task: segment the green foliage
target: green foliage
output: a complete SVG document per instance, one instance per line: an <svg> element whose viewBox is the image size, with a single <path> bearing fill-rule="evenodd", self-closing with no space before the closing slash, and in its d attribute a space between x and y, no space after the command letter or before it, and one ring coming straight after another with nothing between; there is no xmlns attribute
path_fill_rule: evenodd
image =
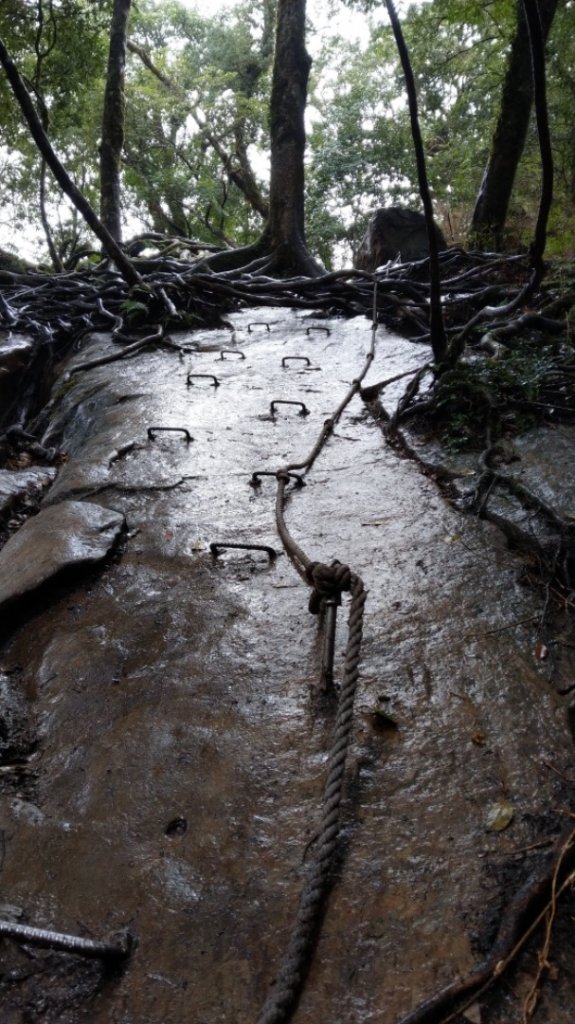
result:
<svg viewBox="0 0 575 1024"><path fill-rule="evenodd" d="M520 347L506 350L497 358L478 358L469 363L463 363L440 379L436 391L435 407L432 416L433 423L444 443L454 451L485 448L488 428L496 431L493 441L499 436L509 437L529 429L550 415L561 414L560 406L568 404L561 392L561 365L556 346L547 344L539 337L523 338Z"/></svg>
<svg viewBox="0 0 575 1024"><path fill-rule="evenodd" d="M7 0L0 7L0 31L20 72L28 84L58 154L72 176L91 198L97 197L97 144L101 115L102 71L105 67L107 5L86 0L60 0L59 4L42 5L44 19L41 33L37 18L38 0ZM10 209L15 228L25 230L30 220L39 220L38 185L40 174L40 156L16 105L3 75L0 82L0 147L7 154L0 183L0 206ZM56 234L69 241L73 233L77 243L84 230L78 231L77 219L48 174L47 179L47 201Z"/></svg>
<svg viewBox="0 0 575 1024"><path fill-rule="evenodd" d="M166 81L162 82L134 56L129 67L129 112L126 135L126 183L135 209L156 229L212 242L216 240L238 243L251 240L261 223L229 176L241 163L237 153L252 145L264 145L270 53L264 29L255 14L260 5L249 3L227 18L207 18L173 3L156 6L144 3L133 23L132 37L148 53ZM216 154L211 139L215 139L221 152Z"/></svg>
<svg viewBox="0 0 575 1024"><path fill-rule="evenodd" d="M201 241L240 245L257 237L263 222L238 186L238 175L251 166L258 189L265 195L269 104L275 0L247 0L212 16L173 0L139 0L131 12L130 38L148 53L163 82L132 52L128 56L124 192L127 235L145 228L193 237ZM309 244L328 267L353 255L372 209L387 203L419 206L416 171L401 70L382 0L323 0L335 30L318 32L310 89L306 170L307 235ZM436 211L448 238L462 243L487 159L497 113L507 53L516 23L516 0L429 0L419 4L398 4L417 82L421 123ZM43 26L39 34L38 0L1 0L0 33L43 110L51 139L67 170L97 207L98 203L98 152L111 0L42 0ZM556 168L556 200L551 214L548 251L551 255L575 253L575 67L574 0L563 0L548 44L549 100ZM11 220L11 237L39 218L39 156L4 80L0 74L0 207L2 221ZM539 196L539 162L536 133L532 128L518 174L507 240L511 249L529 244ZM58 248L69 254L86 239L86 231L47 175L47 209ZM369 29L358 43L341 36L336 18L346 11L350 22L365 11Z"/></svg>
<svg viewBox="0 0 575 1024"><path fill-rule="evenodd" d="M516 27L516 3L512 0L430 0L424 3L398 6L416 80L420 120L426 151L428 174L438 217L448 238L463 244L487 159L497 115L508 49ZM385 203L419 204L419 197L399 61L381 0L345 0L349 8L366 12L373 19L369 41L351 50L341 39L324 52L324 63L318 67L313 101L322 115L313 128L309 192L314 216L319 196L328 195L328 218L325 226L334 241L344 235L354 250L369 210ZM575 39L572 29L575 4L570 0L561 5L548 44L548 88L556 167L556 197L550 224L549 252L553 255L573 251L575 240L575 132L572 114L575 97ZM540 179L537 135L533 124L519 169L506 238L507 247L515 250L529 245L538 208ZM334 83L331 68L337 69Z"/></svg>

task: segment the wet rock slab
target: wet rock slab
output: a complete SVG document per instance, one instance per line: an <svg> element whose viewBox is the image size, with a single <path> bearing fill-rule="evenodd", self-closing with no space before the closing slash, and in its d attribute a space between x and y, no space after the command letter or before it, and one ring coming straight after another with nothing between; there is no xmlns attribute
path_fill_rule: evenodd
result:
<svg viewBox="0 0 575 1024"><path fill-rule="evenodd" d="M514 448L518 458L506 468L505 473L523 485L540 501L553 509L559 518L569 518L575 522L575 475L573 471L575 459L575 427L568 425L561 425L554 428L543 427L532 429L514 440Z"/></svg>
<svg viewBox="0 0 575 1024"><path fill-rule="evenodd" d="M211 557L210 541L255 542L281 548L275 529L273 476L250 488L251 474L305 456L363 364L370 342L369 322L328 320L310 336L310 319L286 310L251 310L233 318L243 359L220 359L214 348L230 346L229 332L206 332L205 346L181 360L176 352L146 352L141 358L77 374L60 388L52 439L69 453L47 503L92 489L130 524L127 548L88 586L79 585L14 633L1 658L30 699L38 738L36 787L26 801L0 800L0 829L9 837L2 869L3 886L30 923L99 937L129 926L139 943L123 974L74 1012L51 1006L41 1024L233 1024L253 1024L282 958L314 839L338 697L318 692L321 634L308 609L309 590L284 554L273 561L236 549ZM560 776L540 762L543 757L569 778L573 754L563 698L549 683L546 664L533 656L542 601L521 581L522 564L493 526L452 510L430 478L386 444L371 413L356 396L300 490L290 488L285 517L295 539L312 559L345 561L363 577L368 592L361 667L343 804L342 852L316 953L294 1024L395 1024L412 1006L476 962L472 936L501 910L502 889L515 890L517 857L527 873L565 798ZM381 331L368 385L425 361L429 352ZM563 974L544 993L537 1024L573 1024L573 995ZM513 806L513 820L500 834L486 831L487 810L503 798ZM348 602L344 596L336 633L336 681L340 684ZM145 431L152 424L189 429L194 443L167 434L148 444ZM306 401L307 418L284 406L271 418L270 400ZM217 390L204 377L188 388L187 373L218 374ZM102 338L77 359L114 349ZM514 1018L482 1014L482 1024L507 1024ZM58 517L64 504L44 505ZM0 972L10 968L0 948Z"/></svg>
<svg viewBox="0 0 575 1024"><path fill-rule="evenodd" d="M59 505L48 508L27 521L17 533L10 538L0 553L0 610L32 593L66 570L99 563L107 556L120 537L124 524L124 515L91 503L64 502Z"/></svg>

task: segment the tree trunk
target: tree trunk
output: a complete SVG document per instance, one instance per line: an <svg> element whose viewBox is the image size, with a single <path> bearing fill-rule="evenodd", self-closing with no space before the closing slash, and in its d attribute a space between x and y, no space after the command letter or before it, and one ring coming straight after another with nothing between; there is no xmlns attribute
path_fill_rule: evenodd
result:
<svg viewBox="0 0 575 1024"><path fill-rule="evenodd" d="M252 265L265 268L265 273L299 274L311 277L321 276L323 269L310 254L305 239L304 184L304 164L305 138L304 119L311 60L305 48L305 0L278 0L277 24L270 107L271 159L269 213L264 232L254 244L231 251L218 253L203 262L215 271L225 271Z"/></svg>
<svg viewBox="0 0 575 1024"><path fill-rule="evenodd" d="M311 60L305 48L305 24L306 0L279 0L277 16L276 42L270 106L271 158L269 217L264 237L268 240L270 248L276 252L284 268L313 275L319 273L319 268L308 252L305 239L304 184L304 164L305 138L304 119Z"/></svg>
<svg viewBox="0 0 575 1024"><path fill-rule="evenodd" d="M512 42L503 86L499 116L492 141L491 150L474 209L470 234L471 243L486 248L502 249L503 233L517 168L525 145L533 100L533 86L529 37L521 0L517 0L517 28ZM539 10L543 40L547 40L559 0L539 0Z"/></svg>
<svg viewBox="0 0 575 1024"><path fill-rule="evenodd" d="M110 31L110 41L102 123L102 135L100 149L100 216L103 224L116 241L121 242L121 206L120 183L121 157L124 138L125 100L125 72L127 29L131 0L114 0Z"/></svg>

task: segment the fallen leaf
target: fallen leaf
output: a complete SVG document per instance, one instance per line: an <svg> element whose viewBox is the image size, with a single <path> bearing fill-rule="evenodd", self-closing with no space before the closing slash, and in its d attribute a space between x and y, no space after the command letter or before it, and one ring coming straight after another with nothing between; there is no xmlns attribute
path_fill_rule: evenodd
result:
<svg viewBox="0 0 575 1024"><path fill-rule="evenodd" d="M538 641L535 646L534 651L534 657L538 660L542 661L546 659L548 655L548 647L544 644L542 642Z"/></svg>
<svg viewBox="0 0 575 1024"><path fill-rule="evenodd" d="M489 832L500 832L507 828L514 818L514 810L512 805L506 800L500 800L491 805L487 811L485 823L486 830Z"/></svg>
<svg viewBox="0 0 575 1024"><path fill-rule="evenodd" d="M481 730L477 730L472 733L471 737L471 741L476 745L481 747L485 745L486 741L486 736Z"/></svg>
<svg viewBox="0 0 575 1024"><path fill-rule="evenodd" d="M458 533L454 533L456 534L445 536L443 539L444 543L449 544L454 544L459 543L462 539L462 534Z"/></svg>

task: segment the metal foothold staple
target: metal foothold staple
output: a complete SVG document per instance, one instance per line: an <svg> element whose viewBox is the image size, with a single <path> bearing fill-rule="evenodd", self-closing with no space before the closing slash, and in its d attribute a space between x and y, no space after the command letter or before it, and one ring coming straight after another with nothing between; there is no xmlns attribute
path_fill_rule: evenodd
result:
<svg viewBox="0 0 575 1024"><path fill-rule="evenodd" d="M325 332L329 337L332 331L328 327L322 326L308 326L306 329L306 334L309 335L313 331L318 331Z"/></svg>
<svg viewBox="0 0 575 1024"><path fill-rule="evenodd" d="M192 378L200 378L209 379L213 381L213 387L219 387L220 383L217 377L211 374L207 374L195 373L189 372L186 379L186 383L188 387L192 385Z"/></svg>
<svg viewBox="0 0 575 1024"><path fill-rule="evenodd" d="M272 418L275 414L275 406L280 404L285 405L294 405L300 407L300 415L305 416L309 415L310 410L308 410L303 402L287 400L273 400L270 404L270 411Z"/></svg>
<svg viewBox="0 0 575 1024"><path fill-rule="evenodd" d="M231 354L238 355L242 361L245 359L245 355L242 351L235 349L223 348L225 349L221 349L220 356L220 360L224 360L224 354Z"/></svg>
<svg viewBox="0 0 575 1024"><path fill-rule="evenodd" d="M261 477L266 476L273 477L278 479L278 474L274 471L254 471L249 482L252 487L259 487L261 484ZM286 472L285 476L292 480L294 479L296 488L301 488L306 486L302 476L292 472Z"/></svg>
<svg viewBox="0 0 575 1024"><path fill-rule="evenodd" d="M254 322L247 325L248 333L252 333L251 332L252 327L258 326L262 326L266 327L268 333L269 331L270 333L270 327L269 323L265 322Z"/></svg>
<svg viewBox="0 0 575 1024"><path fill-rule="evenodd" d="M194 439L189 432L187 428L162 426L148 427L147 434L149 441L155 441L155 434L159 432L165 432L180 433L184 435L184 438L187 444L194 441Z"/></svg>
<svg viewBox="0 0 575 1024"><path fill-rule="evenodd" d="M286 356L282 358L282 367L285 368L288 361L305 361L306 365L309 366L311 365L310 359L305 356Z"/></svg>
<svg viewBox="0 0 575 1024"><path fill-rule="evenodd" d="M128 932L123 932L112 941L106 942L88 939L47 929L39 928L7 921L0 921L0 935L9 937L25 943L45 948L60 950L88 958L97 958L107 960L119 960L127 958L134 946L134 937Z"/></svg>
<svg viewBox="0 0 575 1024"><path fill-rule="evenodd" d="M270 562L275 560L277 556L277 552L272 547L265 545L237 543L213 542L209 544L212 556L217 557L220 550L231 549L261 551L265 552L268 556Z"/></svg>
<svg viewBox="0 0 575 1024"><path fill-rule="evenodd" d="M333 671L335 647L336 621L338 602L336 598L330 598L322 602L325 615L324 628L324 642L323 646L320 685L322 691L327 692L333 684Z"/></svg>

